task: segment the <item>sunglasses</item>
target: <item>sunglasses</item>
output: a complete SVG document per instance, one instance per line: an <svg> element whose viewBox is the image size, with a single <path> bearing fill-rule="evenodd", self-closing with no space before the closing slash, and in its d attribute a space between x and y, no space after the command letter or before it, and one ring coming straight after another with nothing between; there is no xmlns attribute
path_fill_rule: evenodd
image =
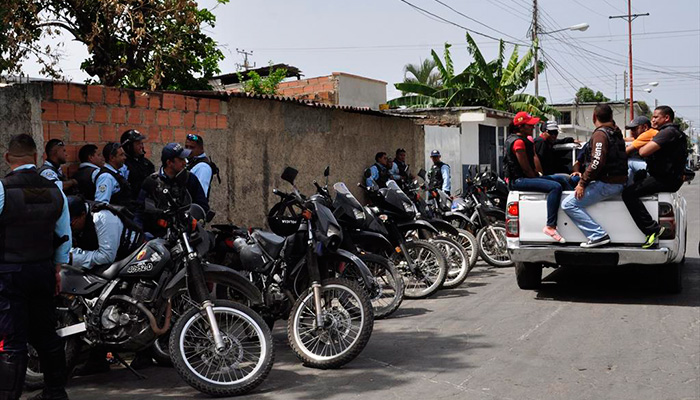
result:
<svg viewBox="0 0 700 400"><path fill-rule="evenodd" d="M199 136L195 134L188 134L187 136L187 140L198 142L201 140L200 136Z"/></svg>

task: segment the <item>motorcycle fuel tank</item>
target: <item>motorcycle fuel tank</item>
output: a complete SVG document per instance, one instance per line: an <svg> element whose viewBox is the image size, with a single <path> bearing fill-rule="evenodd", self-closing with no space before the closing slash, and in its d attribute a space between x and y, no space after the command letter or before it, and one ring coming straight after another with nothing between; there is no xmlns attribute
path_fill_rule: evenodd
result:
<svg viewBox="0 0 700 400"><path fill-rule="evenodd" d="M125 278L148 278L158 276L171 259L169 251L165 245L165 239L153 239L147 243L137 252L131 255L131 258L119 272L119 276Z"/></svg>

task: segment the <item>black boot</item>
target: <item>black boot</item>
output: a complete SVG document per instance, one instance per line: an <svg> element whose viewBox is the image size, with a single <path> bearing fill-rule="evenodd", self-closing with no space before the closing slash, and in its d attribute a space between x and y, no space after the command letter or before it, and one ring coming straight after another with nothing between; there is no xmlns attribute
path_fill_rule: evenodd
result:
<svg viewBox="0 0 700 400"><path fill-rule="evenodd" d="M21 395L29 356L25 353L11 352L0 352L0 400L19 400Z"/></svg>
<svg viewBox="0 0 700 400"><path fill-rule="evenodd" d="M67 400L69 399L65 389L67 378L67 373L65 353L62 341L58 341L59 345L52 345L47 351L39 351L40 362L43 367L44 379L45 386L42 392L28 399L29 400Z"/></svg>

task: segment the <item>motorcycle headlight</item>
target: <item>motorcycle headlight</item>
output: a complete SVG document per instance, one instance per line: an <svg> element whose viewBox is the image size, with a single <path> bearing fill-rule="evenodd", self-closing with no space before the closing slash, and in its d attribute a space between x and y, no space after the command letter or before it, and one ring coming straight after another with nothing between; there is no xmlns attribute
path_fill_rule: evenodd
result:
<svg viewBox="0 0 700 400"><path fill-rule="evenodd" d="M353 211L355 218L359 220L363 220L365 219L365 215L363 210L353 209Z"/></svg>
<svg viewBox="0 0 700 400"><path fill-rule="evenodd" d="M341 231L335 226L334 225L330 225L327 232L327 236L330 238L334 236L339 236L341 235Z"/></svg>
<svg viewBox="0 0 700 400"><path fill-rule="evenodd" d="M413 212L414 210L414 206L412 203L408 202L403 202L403 206L406 212Z"/></svg>

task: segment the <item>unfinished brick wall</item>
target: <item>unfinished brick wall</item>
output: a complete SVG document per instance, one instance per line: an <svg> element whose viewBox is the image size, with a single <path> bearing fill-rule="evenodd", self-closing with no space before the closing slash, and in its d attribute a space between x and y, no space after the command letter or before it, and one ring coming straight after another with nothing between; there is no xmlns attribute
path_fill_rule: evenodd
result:
<svg viewBox="0 0 700 400"><path fill-rule="evenodd" d="M45 84L41 105L44 142L54 138L60 139L66 142L68 156L67 175L71 175L79 166L78 153L79 148L88 143L96 144L100 149L108 142L118 142L122 133L129 129L137 129L147 137L146 144L147 156L158 166L160 151L164 144L171 142L184 143L187 133L194 133L202 135L207 143L207 137L213 135L226 135L228 122L226 102L216 99L199 98L176 94L148 92L99 86L61 83Z"/></svg>
<svg viewBox="0 0 700 400"><path fill-rule="evenodd" d="M277 91L277 95L285 97L292 97L301 100L305 100L334 105L338 104L338 80L333 76L321 77L283 82L278 85Z"/></svg>

